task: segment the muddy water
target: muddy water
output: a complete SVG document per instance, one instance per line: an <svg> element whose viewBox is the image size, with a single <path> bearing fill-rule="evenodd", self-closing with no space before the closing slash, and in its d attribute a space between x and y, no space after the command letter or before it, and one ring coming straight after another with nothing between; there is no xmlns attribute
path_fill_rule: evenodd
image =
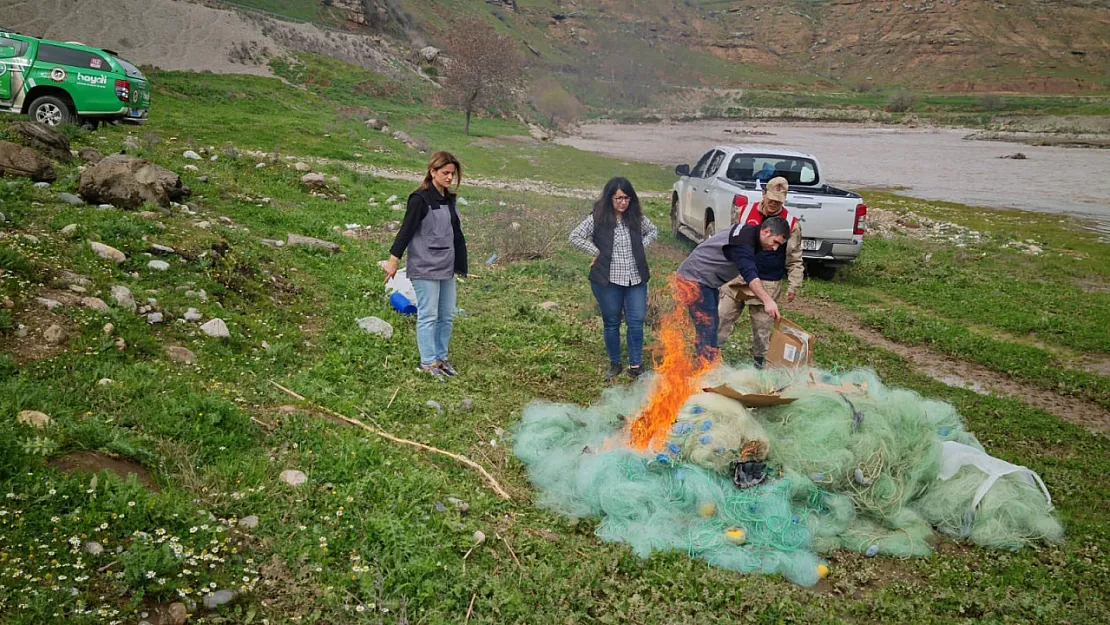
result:
<svg viewBox="0 0 1110 625"><path fill-rule="evenodd" d="M582 127L580 135L559 141L583 150L663 164L692 163L714 144L763 145L814 153L823 166L827 183L854 189L905 187L904 194L925 199L952 201L972 205L1080 215L1099 221L1099 230L1110 233L1110 150L1029 146L1016 143L963 140L971 131L964 129L936 128L916 129L886 126L751 122L691 122L643 125L593 124ZM1027 160L999 159L1015 152L1025 153Z"/></svg>

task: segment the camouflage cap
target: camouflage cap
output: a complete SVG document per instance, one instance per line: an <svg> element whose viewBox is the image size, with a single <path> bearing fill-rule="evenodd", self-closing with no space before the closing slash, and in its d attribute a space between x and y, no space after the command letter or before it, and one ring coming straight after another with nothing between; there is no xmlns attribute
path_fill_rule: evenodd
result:
<svg viewBox="0 0 1110 625"><path fill-rule="evenodd" d="M773 178L767 182L763 190L764 198L768 200L774 200L785 203L789 185L786 178L780 176Z"/></svg>

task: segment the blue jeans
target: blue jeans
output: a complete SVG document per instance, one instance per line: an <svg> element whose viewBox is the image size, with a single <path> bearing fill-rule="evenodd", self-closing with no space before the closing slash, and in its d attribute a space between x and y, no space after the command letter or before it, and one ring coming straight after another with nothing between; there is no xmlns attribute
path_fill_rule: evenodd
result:
<svg viewBox="0 0 1110 625"><path fill-rule="evenodd" d="M695 351L698 358L709 360L715 357L718 351L718 334L719 318L718 314L719 298L718 290L699 283L700 296L695 302L689 305L688 309L695 328Z"/></svg>
<svg viewBox="0 0 1110 625"><path fill-rule="evenodd" d="M456 307L456 283L453 277L445 280L435 280L415 279L411 280L417 297L417 343L422 365L428 365L447 358Z"/></svg>
<svg viewBox="0 0 1110 625"><path fill-rule="evenodd" d="M610 284L605 286L591 281L591 286L602 313L604 332L604 341L610 362L617 365L621 363L620 327L623 314L626 325L628 359L630 366L638 366L642 364L643 333L643 324L646 316L647 302L647 283L627 287Z"/></svg>

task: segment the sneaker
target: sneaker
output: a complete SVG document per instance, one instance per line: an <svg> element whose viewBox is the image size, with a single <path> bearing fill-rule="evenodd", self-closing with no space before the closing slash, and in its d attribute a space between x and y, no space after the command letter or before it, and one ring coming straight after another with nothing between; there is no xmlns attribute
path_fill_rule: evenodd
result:
<svg viewBox="0 0 1110 625"><path fill-rule="evenodd" d="M643 369L641 365L630 365L628 369L628 374L631 378L635 380L643 374Z"/></svg>
<svg viewBox="0 0 1110 625"><path fill-rule="evenodd" d="M609 380L615 379L617 377L622 373L623 368L620 363L611 363L610 367L606 375L606 379Z"/></svg>
<svg viewBox="0 0 1110 625"><path fill-rule="evenodd" d="M442 373L448 376L452 377L457 375L457 371L450 362L449 360L445 359L436 362L434 366L438 367Z"/></svg>
<svg viewBox="0 0 1110 625"><path fill-rule="evenodd" d="M422 373L430 375L440 382L445 382L444 372L435 364L421 364L417 369L417 373Z"/></svg>

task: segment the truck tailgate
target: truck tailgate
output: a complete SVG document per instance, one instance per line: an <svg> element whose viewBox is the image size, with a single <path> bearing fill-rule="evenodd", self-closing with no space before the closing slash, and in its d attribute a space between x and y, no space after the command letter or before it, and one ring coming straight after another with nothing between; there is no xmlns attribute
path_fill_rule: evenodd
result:
<svg viewBox="0 0 1110 625"><path fill-rule="evenodd" d="M802 234L804 238L837 241L851 241L853 237L857 200L853 198L834 197L788 193L786 205L789 212L801 221Z"/></svg>

